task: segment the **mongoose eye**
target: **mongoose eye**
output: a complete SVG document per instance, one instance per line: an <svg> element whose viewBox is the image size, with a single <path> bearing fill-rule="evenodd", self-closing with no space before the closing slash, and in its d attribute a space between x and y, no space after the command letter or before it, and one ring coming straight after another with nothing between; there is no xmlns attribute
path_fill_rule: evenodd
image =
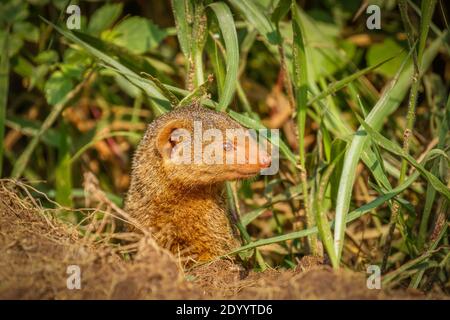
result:
<svg viewBox="0 0 450 320"><path fill-rule="evenodd" d="M234 149L234 147L232 143L228 141L224 143L223 146L223 147L225 151L230 151Z"/></svg>

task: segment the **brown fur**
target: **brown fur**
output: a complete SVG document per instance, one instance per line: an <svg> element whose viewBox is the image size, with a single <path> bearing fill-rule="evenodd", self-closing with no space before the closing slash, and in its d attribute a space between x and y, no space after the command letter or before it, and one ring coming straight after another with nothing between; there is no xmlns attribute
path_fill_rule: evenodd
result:
<svg viewBox="0 0 450 320"><path fill-rule="evenodd" d="M238 241L234 237L230 223L226 213L223 185L225 181L248 177L256 175L260 167L254 164L207 165L191 164L176 165L166 160L171 148L169 138L174 129L184 128L192 132L193 128L193 121L201 121L203 129L216 128L223 132L227 129L234 128L243 128L224 113L214 111L198 106L190 106L177 109L161 116L150 124L134 156L131 178L131 185L126 199L125 210L144 227L150 229L160 245L169 249L177 255L191 258L197 261L206 261L223 254L238 245Z"/></svg>

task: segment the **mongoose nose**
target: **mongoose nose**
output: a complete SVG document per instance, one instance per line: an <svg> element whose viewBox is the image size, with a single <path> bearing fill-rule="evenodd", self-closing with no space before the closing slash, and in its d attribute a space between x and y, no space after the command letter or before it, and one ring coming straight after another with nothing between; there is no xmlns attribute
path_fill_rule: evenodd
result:
<svg viewBox="0 0 450 320"><path fill-rule="evenodd" d="M267 155L262 155L261 154L259 163L261 168L267 168L271 166L271 162L272 162L271 156Z"/></svg>

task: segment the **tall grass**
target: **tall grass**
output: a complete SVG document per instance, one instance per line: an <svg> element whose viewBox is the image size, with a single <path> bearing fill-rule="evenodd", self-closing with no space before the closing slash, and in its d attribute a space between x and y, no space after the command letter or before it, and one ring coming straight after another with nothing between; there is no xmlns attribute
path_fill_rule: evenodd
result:
<svg viewBox="0 0 450 320"><path fill-rule="evenodd" d="M419 45L416 52L414 33L411 22L408 15L408 6L406 0L399 1L399 6L401 15L407 36L410 50L412 50L413 66L412 82L409 96L408 109L406 120L406 126L403 133L403 149L405 153L408 153L410 148L409 145L410 137L412 133L414 125L418 91L420 82L422 62L424 50L430 24L436 1L422 1L422 13L419 38ZM397 216L401 213L401 209L397 201L393 206L390 222L390 226L382 267L383 271L386 267L393 234L397 220ZM404 181L408 163L406 159L402 159L399 181L400 185Z"/></svg>
<svg viewBox="0 0 450 320"><path fill-rule="evenodd" d="M281 150L280 171L276 176L238 184L227 184L228 204L244 244L232 252L246 261L255 258L257 269L264 270L268 265L293 267L301 256L311 254L329 259L334 268L352 265L359 269L365 263L383 263L389 271L384 283L392 286L407 277L412 287L421 287L428 273L419 267L425 263L431 269L442 263L448 222L438 231L431 222L438 218L433 209L446 208L449 196L448 176L442 172L448 163L448 92L444 93L447 103L445 112L441 102L434 104L430 132L438 140L429 150L421 147L414 134L418 98L423 77L428 73L436 73L432 65L448 56L440 50L447 47L448 35L432 23L435 1L423 0L420 11L408 1L400 1L399 9L390 13L402 18L403 27L395 32L406 32L409 47L399 59L399 51L374 63L360 57L377 44L371 42L367 48L354 47L344 38L325 23L320 23L294 1L286 0L262 2L247 0L209 1L172 0L170 4L176 28L158 28L148 19L139 22L154 35L162 35L157 46L142 53L115 42L120 15L127 19L122 6L105 7L97 10L112 10L111 19L103 21L99 13L88 18L96 20L87 29L71 31L43 17L41 23L61 35L61 46L51 45L53 52L44 50L49 40L41 36L41 61L56 61L48 69L69 77L73 84L65 94L58 95L38 120L6 114L8 77L0 77L0 138L8 123L28 138L21 140L20 146L7 152L0 146L0 159L7 158L10 164L10 175L15 178L33 177L51 180L52 186L40 186L66 208L80 205L80 173L95 168L106 191L118 202L121 196L114 186L117 171L126 172L129 157L148 121L174 108L195 103L224 112L247 128L264 129L278 109L286 108L288 115L281 126L282 139L278 142L268 137ZM84 114L88 123L94 107L99 107L106 116L80 137L69 115L74 109ZM388 227L384 258L381 249L373 256L367 253L362 262L356 258L363 249L383 242ZM377 232L376 241L365 238L362 231L358 250L354 233L369 227ZM0 75L9 74L8 49L4 40L0 70ZM46 176L34 159L42 159L42 153L54 160L47 165L53 173ZM22 64L14 69L28 80L26 59L20 56ZM276 99L276 106L270 111L265 97ZM416 40L413 21L421 19ZM118 121L112 120L115 109L121 109ZM393 259L392 248L397 252L395 265L388 263ZM398 239L396 230L401 232L404 239ZM57 49L64 60L58 62ZM402 110L407 99L407 112ZM86 108L86 99L93 105Z"/></svg>
<svg viewBox="0 0 450 320"><path fill-rule="evenodd" d="M9 27L8 27L2 44L1 45L0 70L0 177L2 177L3 157L4 149L3 142L5 129L6 115L6 111L8 95L9 85Z"/></svg>
<svg viewBox="0 0 450 320"><path fill-rule="evenodd" d="M343 169L339 186L339 190L336 207L336 216L337 224L335 230L335 249L340 257L343 247L343 238L345 227L345 217L349 209L352 192L353 183L355 179L356 167L366 143L367 137L362 135L356 134L352 140L351 145L346 154ZM390 88L386 91L367 116L365 120L368 124L378 130L381 126L386 118L396 110L407 93L412 81L413 67L411 63L404 70L400 70L397 78L390 84ZM423 65L424 69L428 68L434 58L435 58L442 43L442 38L438 38L428 49L425 53Z"/></svg>

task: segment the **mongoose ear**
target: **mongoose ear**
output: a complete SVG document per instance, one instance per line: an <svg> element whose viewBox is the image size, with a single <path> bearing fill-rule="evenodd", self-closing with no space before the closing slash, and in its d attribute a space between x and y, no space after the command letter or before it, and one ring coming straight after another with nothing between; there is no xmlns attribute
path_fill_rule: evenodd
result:
<svg viewBox="0 0 450 320"><path fill-rule="evenodd" d="M187 126L185 121L177 119L175 119L166 123L160 130L157 135L156 142L156 146L158 150L162 157L166 159L171 157L171 153L174 147L181 141L180 136L180 132L187 130Z"/></svg>

